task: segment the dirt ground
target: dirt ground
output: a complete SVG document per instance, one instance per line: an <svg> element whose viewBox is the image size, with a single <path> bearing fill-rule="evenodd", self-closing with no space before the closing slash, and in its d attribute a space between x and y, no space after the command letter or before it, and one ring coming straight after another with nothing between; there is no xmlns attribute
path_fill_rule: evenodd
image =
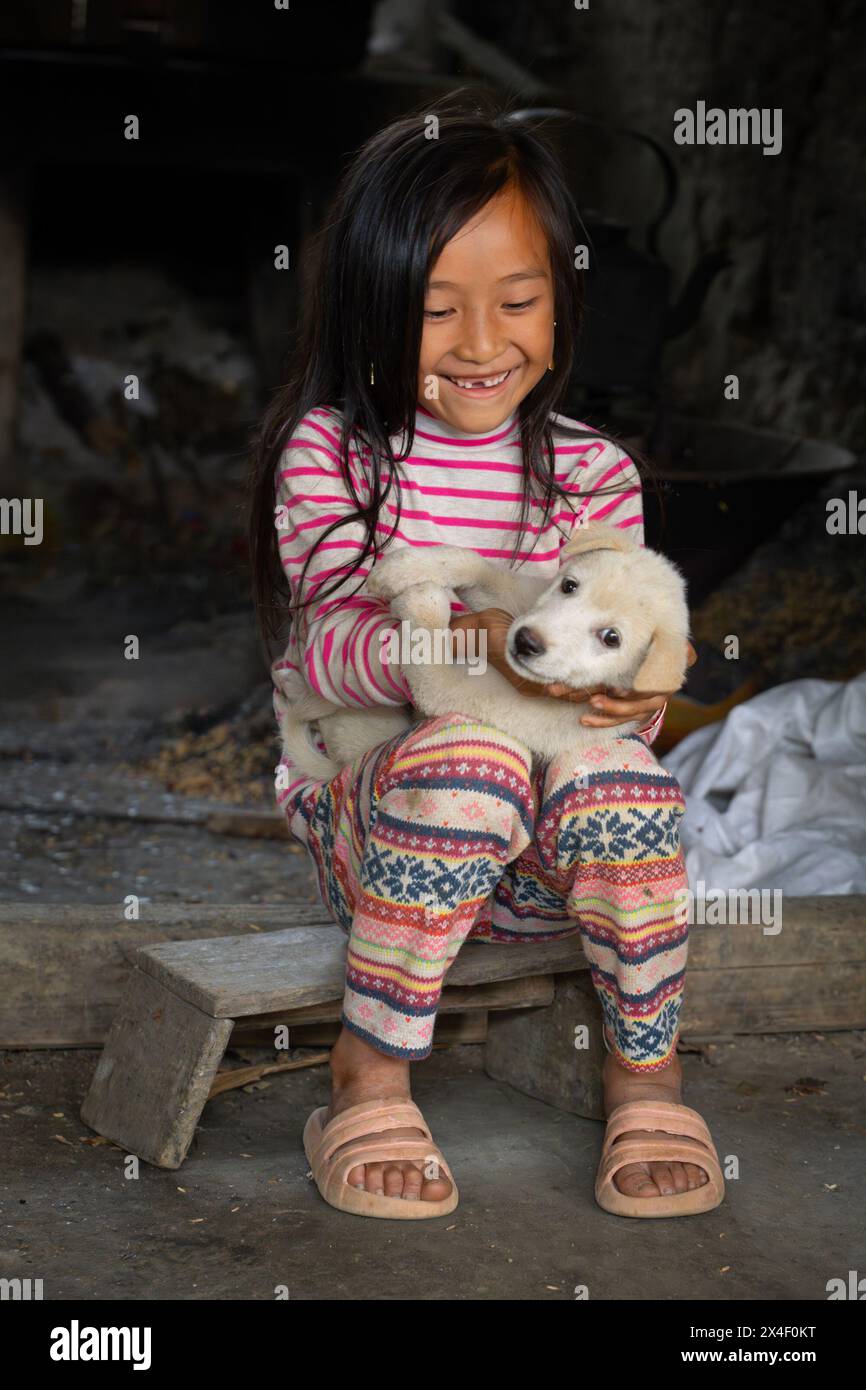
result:
<svg viewBox="0 0 866 1390"><path fill-rule="evenodd" d="M590 1299L826 1300L826 1281L863 1267L866 1151L863 1105L866 1039L862 1033L738 1038L683 1057L688 1101L706 1115L723 1161L740 1166L720 1209L688 1220L633 1221L604 1214L593 1202L592 1183L602 1135L601 1124L559 1112L484 1076L481 1046L448 1048L415 1068L415 1094L455 1172L462 1199L453 1215L425 1223L376 1222L336 1212L322 1201L309 1177L299 1135L309 1110L326 1098L326 1074L322 1067L273 1077L263 1090L229 1092L209 1102L186 1164L174 1173L141 1165L137 1177L126 1177L124 1155L111 1145L97 1145L76 1115L97 1060L95 1051L6 1053L0 1063L0 1123L4 1130L0 1277L43 1278L45 1299L273 1300L276 1285L286 1285L292 1300L573 1300L577 1285L586 1285Z"/></svg>

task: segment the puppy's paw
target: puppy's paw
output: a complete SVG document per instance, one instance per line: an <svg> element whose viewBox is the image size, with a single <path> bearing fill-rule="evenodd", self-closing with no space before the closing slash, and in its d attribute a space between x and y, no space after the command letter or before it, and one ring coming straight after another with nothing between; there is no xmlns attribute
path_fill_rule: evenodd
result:
<svg viewBox="0 0 866 1390"><path fill-rule="evenodd" d="M409 621L413 626L431 629L444 629L450 627L451 605L447 592L440 586L434 583L414 583L393 597L390 602L391 611L398 617Z"/></svg>
<svg viewBox="0 0 866 1390"><path fill-rule="evenodd" d="M367 591L376 597L389 600L418 581L418 549L414 547L405 547L379 558L367 580Z"/></svg>
<svg viewBox="0 0 866 1390"><path fill-rule="evenodd" d="M389 551L376 563L367 581L367 589L374 596L389 600L409 586L424 583L433 583L444 589L452 588L461 583L470 583L482 577L487 563L474 552L459 547L447 546L413 547L405 546L394 552Z"/></svg>

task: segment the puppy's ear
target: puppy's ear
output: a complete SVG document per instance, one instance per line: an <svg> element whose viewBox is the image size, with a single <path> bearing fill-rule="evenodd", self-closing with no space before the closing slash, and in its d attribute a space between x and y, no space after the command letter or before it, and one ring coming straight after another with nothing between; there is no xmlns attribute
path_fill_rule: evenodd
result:
<svg viewBox="0 0 866 1390"><path fill-rule="evenodd" d="M648 693L673 692L681 688L687 669L686 640L681 633L658 627L653 633L646 655L632 683L632 688L637 691L644 691Z"/></svg>
<svg viewBox="0 0 866 1390"><path fill-rule="evenodd" d="M564 560L579 554L603 550L631 553L638 549L636 542L623 529L599 522L590 522L576 528L567 543L561 549L560 556Z"/></svg>

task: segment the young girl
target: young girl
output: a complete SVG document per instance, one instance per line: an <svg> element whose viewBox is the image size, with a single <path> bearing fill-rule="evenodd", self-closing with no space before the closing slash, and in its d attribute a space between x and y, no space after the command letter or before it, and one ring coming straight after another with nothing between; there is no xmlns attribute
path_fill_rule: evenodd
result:
<svg viewBox="0 0 866 1390"><path fill-rule="evenodd" d="M308 687L344 708L411 707L411 689L384 659L381 636L399 622L366 591L365 580L385 547L447 544L473 548L497 565L526 564L537 576L556 576L560 549L583 516L627 528L643 544L641 485L635 465L613 441L557 413L570 373L581 316L581 275L573 266L581 226L557 159L538 135L510 117L461 106L459 100L391 125L364 145L345 175L319 245L317 273L292 375L265 416L258 447L252 538L260 611L271 636L289 607L295 616L286 652L272 667L277 700L286 672L302 672ZM580 934L604 1017L607 1134L595 1194L605 1209L640 1216L684 1214L718 1205L724 1192L715 1149L701 1117L680 1103L681 1073L675 1051L688 938L673 901L686 880L677 829L684 807L679 786L650 753L670 691L652 695L597 691L583 723L602 728L641 718L642 729L533 772L530 751L518 741L460 714L424 719L363 755L328 783L313 782L287 766L279 798L294 837L309 849L323 901L349 936L342 1031L331 1055L331 1101L306 1124L305 1146L321 1195L337 1208L382 1217L418 1218L445 1214L457 1205L457 1185L410 1095L410 1063L428 1057L444 975L466 938L506 944ZM496 609L471 614L455 602L451 626L486 633L488 659L527 696L585 700L587 692L521 681L504 662L503 639L511 617Z"/></svg>

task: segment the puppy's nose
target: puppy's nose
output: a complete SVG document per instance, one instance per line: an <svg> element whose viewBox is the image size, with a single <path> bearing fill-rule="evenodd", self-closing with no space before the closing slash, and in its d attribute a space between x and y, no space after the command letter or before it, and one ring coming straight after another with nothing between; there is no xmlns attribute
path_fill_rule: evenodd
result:
<svg viewBox="0 0 866 1390"><path fill-rule="evenodd" d="M546 649L542 640L530 627L520 627L514 635L514 645L518 655L524 657L539 655L544 653Z"/></svg>

